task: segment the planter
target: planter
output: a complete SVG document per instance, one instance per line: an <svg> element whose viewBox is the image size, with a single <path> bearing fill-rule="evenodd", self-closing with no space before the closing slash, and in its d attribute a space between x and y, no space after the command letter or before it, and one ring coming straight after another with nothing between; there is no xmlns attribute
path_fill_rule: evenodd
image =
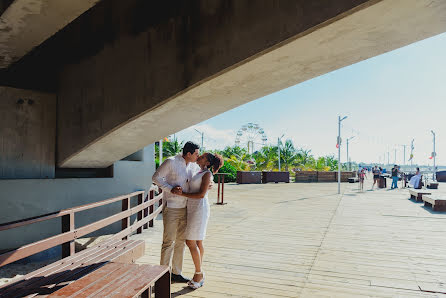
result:
<svg viewBox="0 0 446 298"><path fill-rule="evenodd" d="M295 174L295 182L307 182L305 183L312 182L317 182L317 171L296 171Z"/></svg>
<svg viewBox="0 0 446 298"><path fill-rule="evenodd" d="M289 172L281 171L282 172L270 171L263 171L262 174L262 183L276 182L274 183L282 182L289 183Z"/></svg>
<svg viewBox="0 0 446 298"><path fill-rule="evenodd" d="M260 184L262 181L262 173L259 171L237 171L237 177L236 182L239 184Z"/></svg>

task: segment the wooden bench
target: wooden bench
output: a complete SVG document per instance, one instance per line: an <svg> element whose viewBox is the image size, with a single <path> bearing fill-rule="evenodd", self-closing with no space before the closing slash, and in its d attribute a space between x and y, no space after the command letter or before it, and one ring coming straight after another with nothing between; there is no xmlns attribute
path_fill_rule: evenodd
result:
<svg viewBox="0 0 446 298"><path fill-rule="evenodd" d="M446 211L446 198L445 196L439 197L441 196L437 196L425 195L427 196L423 196L424 206L428 207L426 206L432 207L432 210L435 211Z"/></svg>
<svg viewBox="0 0 446 298"><path fill-rule="evenodd" d="M439 183L437 182L429 182L426 187L429 189L438 189L438 187Z"/></svg>
<svg viewBox="0 0 446 298"><path fill-rule="evenodd" d="M349 179L348 177L348 182L351 183L355 183L359 182L359 178L355 177L350 177Z"/></svg>
<svg viewBox="0 0 446 298"><path fill-rule="evenodd" d="M415 190L411 189L409 190L410 198L415 200L417 202L422 202L423 200L423 195L430 195L433 193L429 191L419 190Z"/></svg>
<svg viewBox="0 0 446 298"><path fill-rule="evenodd" d="M86 276L51 294L47 297L76 297L80 296L85 297L137 297L141 295L141 297L151 297L152 291L152 286L155 286L155 297L170 297L170 272L168 266L159 266L128 264L108 263Z"/></svg>
<svg viewBox="0 0 446 298"><path fill-rule="evenodd" d="M4 285L0 286L0 297L19 296L42 296L50 294L82 277L87 276L99 268L110 262L132 263L144 254L145 244L143 240L136 241L127 238L133 233L142 233L142 229L153 225L153 219L162 211L162 204L154 211L154 204L161 201L161 195L155 198L151 190L150 200L143 200L144 191L137 192L114 198L90 204L59 211L53 213L8 223L0 224L0 231L20 227L39 222L60 217L62 225L62 233L55 236L32 243L4 253L0 255L0 267L53 247L62 245L62 259L30 273L18 279ZM122 212L113 215L82 227L75 227L74 223L75 213L120 201L122 202ZM76 253L74 243L75 239L79 238L109 225L117 221L121 221L121 231L113 235L108 239L94 246ZM137 205L130 208L132 196L137 198ZM131 226L130 218L133 214L137 214L137 219Z"/></svg>

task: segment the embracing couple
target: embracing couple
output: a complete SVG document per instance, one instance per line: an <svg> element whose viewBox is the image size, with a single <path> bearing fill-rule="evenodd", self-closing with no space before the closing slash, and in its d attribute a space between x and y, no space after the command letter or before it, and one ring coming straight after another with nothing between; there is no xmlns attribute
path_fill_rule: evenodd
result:
<svg viewBox="0 0 446 298"><path fill-rule="evenodd" d="M160 264L169 266L172 259L172 282L187 282L190 288L196 289L204 285L204 274L202 270L202 264L204 252L203 241L205 237L210 210L207 194L213 180L213 175L223 166L223 159L220 155L208 153L199 154L199 146L192 142L187 142L184 146L181 154L166 159L155 172L152 179L163 191L163 199L166 206L163 212L163 242L161 250L161 259ZM195 273L191 281L182 275L182 268L185 242L189 248L195 267Z"/></svg>

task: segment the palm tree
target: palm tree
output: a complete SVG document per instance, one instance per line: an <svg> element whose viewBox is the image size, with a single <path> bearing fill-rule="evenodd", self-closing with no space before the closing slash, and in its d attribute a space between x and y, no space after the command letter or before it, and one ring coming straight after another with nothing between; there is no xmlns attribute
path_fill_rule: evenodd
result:
<svg viewBox="0 0 446 298"><path fill-rule="evenodd" d="M163 142L163 155L165 155L167 157L174 156L181 152L183 147L183 141L181 141L179 142L176 138L171 141Z"/></svg>
<svg viewBox="0 0 446 298"><path fill-rule="evenodd" d="M314 169L315 165L315 161L314 158L311 154L311 150L302 149L302 148L298 150L297 150L295 163L294 164L298 166L300 168L304 170L307 169Z"/></svg>
<svg viewBox="0 0 446 298"><path fill-rule="evenodd" d="M248 153L246 149L238 146L234 146L234 147L227 146L224 150L220 151L220 153L223 157L230 158L234 155L237 156L242 156Z"/></svg>
<svg viewBox="0 0 446 298"><path fill-rule="evenodd" d="M182 151L183 145L183 141L178 141L175 137L172 141L167 141L166 139L163 143L163 160L169 157L174 156L178 154ZM155 145L155 153L157 157L159 154L159 145Z"/></svg>
<svg viewBox="0 0 446 298"><path fill-rule="evenodd" d="M284 145L281 144L280 155L281 164L285 167L285 171L288 171L289 167L295 164L296 159L297 161L298 155L296 154L296 150L293 144L292 140L288 139L289 140L286 140Z"/></svg>
<svg viewBox="0 0 446 298"><path fill-rule="evenodd" d="M338 166L338 162L336 158L332 155L330 155L326 157L326 164L330 171L334 171L337 170Z"/></svg>
<svg viewBox="0 0 446 298"><path fill-rule="evenodd" d="M277 151L277 146L264 146L261 150L254 153L253 157L256 163L255 168L257 170L270 170L274 169L277 165L278 164Z"/></svg>

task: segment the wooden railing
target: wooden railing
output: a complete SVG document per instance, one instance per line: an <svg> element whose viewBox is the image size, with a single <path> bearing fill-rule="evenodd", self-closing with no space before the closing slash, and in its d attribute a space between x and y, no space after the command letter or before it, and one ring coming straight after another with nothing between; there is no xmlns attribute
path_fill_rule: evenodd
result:
<svg viewBox="0 0 446 298"><path fill-rule="evenodd" d="M13 262L24 258L58 245L62 245L62 258L75 254L75 240L116 222L121 220L121 231L113 235L110 239L125 239L134 232L138 233L142 233L143 228L153 227L153 220L163 209L161 190L159 190L159 195L155 196L156 186L152 186L144 201L144 191L140 191L117 197L97 202L38 216L11 222L0 224L0 231L8 230L56 218L61 218L61 234L56 235L27 245L22 246L13 250L0 254L0 267ZM110 204L118 201L122 201L122 211L116 214L81 227L75 228L75 214L79 212ZM137 205L133 207L129 204L132 197L137 197ZM137 213L137 220L132 225L130 222L130 217ZM155 203L159 202L157 209L154 211Z"/></svg>

